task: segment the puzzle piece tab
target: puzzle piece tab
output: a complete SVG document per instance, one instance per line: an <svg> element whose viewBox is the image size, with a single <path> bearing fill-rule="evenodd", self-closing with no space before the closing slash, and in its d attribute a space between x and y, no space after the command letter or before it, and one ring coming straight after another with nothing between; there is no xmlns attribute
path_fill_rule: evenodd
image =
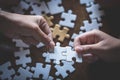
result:
<svg viewBox="0 0 120 80"><path fill-rule="evenodd" d="M62 42L64 42L62 41L66 38L69 38L70 36L71 35L67 34L69 30L69 29L65 27L61 30L60 29L60 25L56 24L54 28L50 29L52 30L53 38L56 38L58 36L59 37L58 40Z"/></svg>

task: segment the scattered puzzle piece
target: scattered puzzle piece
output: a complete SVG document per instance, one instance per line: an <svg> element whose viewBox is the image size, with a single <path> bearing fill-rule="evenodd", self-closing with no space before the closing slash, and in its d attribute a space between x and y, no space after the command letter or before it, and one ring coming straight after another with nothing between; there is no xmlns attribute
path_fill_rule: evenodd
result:
<svg viewBox="0 0 120 80"><path fill-rule="evenodd" d="M26 67L27 65L27 63L31 63L32 60L30 59L32 58L27 56L30 55L30 50L28 49L26 50L19 51L14 53L15 57L19 59L16 60L16 65L23 65L21 66Z"/></svg>
<svg viewBox="0 0 120 80"><path fill-rule="evenodd" d="M1 74L0 75L0 80L12 80L12 77L11 76L15 74L15 70L12 68L8 68L11 67L11 63L9 62L7 62L1 65L0 66L0 73L3 73Z"/></svg>
<svg viewBox="0 0 120 80"><path fill-rule="evenodd" d="M68 13L63 12L61 16L62 19L64 19L64 20L60 20L59 24L63 26L69 27L70 28L74 28L75 23L71 21L75 21L77 16L74 14L72 14L72 10L68 10Z"/></svg>
<svg viewBox="0 0 120 80"><path fill-rule="evenodd" d="M57 38L55 37L59 36L58 40L62 42L64 42L62 41L66 38L69 38L70 36L70 35L66 33L70 30L69 29L65 27L61 30L60 29L60 25L56 24L54 28L52 28L52 30L53 38Z"/></svg>
<svg viewBox="0 0 120 80"><path fill-rule="evenodd" d="M49 9L51 14L57 14L65 11L64 10L64 9L62 5L60 4L62 4L62 0L51 0L51 1L47 3Z"/></svg>
<svg viewBox="0 0 120 80"><path fill-rule="evenodd" d="M33 77L35 78L39 78L40 74L41 75L44 77L41 79L46 80L48 79L51 67L52 66L47 64L44 68L42 63L36 63L36 67L32 67L31 70L34 71Z"/></svg>
<svg viewBox="0 0 120 80"><path fill-rule="evenodd" d="M102 23L98 23L96 19L93 19L90 24L88 20L83 21L84 25L85 26L81 26L80 29L80 30L84 30L87 31L85 32L90 31L94 29L100 29L98 28L102 27Z"/></svg>
<svg viewBox="0 0 120 80"><path fill-rule="evenodd" d="M30 72L30 68L28 67L25 69L21 67L18 69L18 71L19 75L15 75L14 79L12 80L31 80L29 79L33 80L31 79L33 75L34 74Z"/></svg>
<svg viewBox="0 0 120 80"><path fill-rule="evenodd" d="M46 19L46 20L49 26L53 26L53 22L51 20L55 19L54 18L54 16L51 16L49 17L45 15L42 16Z"/></svg>
<svg viewBox="0 0 120 80"><path fill-rule="evenodd" d="M72 62L62 61L63 65L64 66L59 65L55 65L55 67L57 71L55 74L57 76L61 75L63 78L67 77L68 76L67 72L68 70L71 74L75 69L72 65L74 64L73 60Z"/></svg>

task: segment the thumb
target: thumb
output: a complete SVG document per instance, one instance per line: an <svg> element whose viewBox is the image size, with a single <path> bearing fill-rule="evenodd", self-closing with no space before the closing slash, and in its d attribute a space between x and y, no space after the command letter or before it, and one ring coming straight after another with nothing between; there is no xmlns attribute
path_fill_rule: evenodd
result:
<svg viewBox="0 0 120 80"><path fill-rule="evenodd" d="M88 45L80 45L75 47L76 52L82 54L91 53L95 54L99 52L100 48L99 48L98 44L90 44Z"/></svg>

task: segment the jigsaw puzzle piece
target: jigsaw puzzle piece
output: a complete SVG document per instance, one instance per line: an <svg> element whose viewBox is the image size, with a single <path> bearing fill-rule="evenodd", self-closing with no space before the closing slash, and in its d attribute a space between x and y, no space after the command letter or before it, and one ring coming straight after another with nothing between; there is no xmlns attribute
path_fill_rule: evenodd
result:
<svg viewBox="0 0 120 80"><path fill-rule="evenodd" d="M21 67L18 69L18 71L19 75L15 75L15 76L13 80L29 80L27 79L31 80L30 79L32 80L31 77L32 79L33 73L30 72L30 68L28 67L25 69Z"/></svg>
<svg viewBox="0 0 120 80"><path fill-rule="evenodd" d="M91 6L91 2L94 2L96 0L80 0L80 4L85 4L87 7Z"/></svg>
<svg viewBox="0 0 120 80"><path fill-rule="evenodd" d="M14 53L14 56L19 59L16 60L16 65L23 65L21 66L26 67L27 65L27 63L31 63L32 60L30 59L32 58L27 56L30 55L30 50L28 49L20 51Z"/></svg>
<svg viewBox="0 0 120 80"><path fill-rule="evenodd" d="M76 70L75 69L72 65L74 64L73 60L72 62L62 61L63 65L64 66L59 65L55 65L55 67L57 71L55 74L57 76L58 76L60 75L64 78L68 76L67 71L69 71L71 73Z"/></svg>
<svg viewBox="0 0 120 80"><path fill-rule="evenodd" d="M36 67L32 67L31 70L34 71L33 77L35 78L39 78L40 74L41 75L44 77L41 79L46 80L48 79L51 67L52 66L47 64L44 68L42 63L36 63Z"/></svg>
<svg viewBox="0 0 120 80"><path fill-rule="evenodd" d="M87 31L85 32L90 31L94 29L100 29L98 28L102 27L102 23L98 23L96 19L92 19L90 24L88 20L83 21L84 25L85 26L81 26L80 29L80 30L84 30Z"/></svg>
<svg viewBox="0 0 120 80"><path fill-rule="evenodd" d="M15 70L13 68L9 68L11 67L11 63L9 62L7 62L1 65L0 66L0 74L1 72L0 76L0 80L12 80L12 77L11 76L15 74Z"/></svg>
<svg viewBox="0 0 120 80"><path fill-rule="evenodd" d="M51 14L56 14L64 12L64 9L62 5L60 4L62 4L62 0L52 0L47 3L47 4Z"/></svg>
<svg viewBox="0 0 120 80"><path fill-rule="evenodd" d="M62 19L64 19L64 20L60 20L59 24L63 26L69 27L70 28L74 28L75 23L71 21L75 21L77 16L74 14L72 14L72 10L68 10L68 13L63 12L61 16Z"/></svg>
<svg viewBox="0 0 120 80"><path fill-rule="evenodd" d="M56 24L54 28L51 28L53 36L53 38L57 38L55 37L59 36L58 40L62 42L64 42L62 41L66 38L69 38L70 36L71 35L67 34L69 30L67 27L64 27L61 31L60 29L60 25Z"/></svg>
<svg viewBox="0 0 120 80"><path fill-rule="evenodd" d="M46 20L49 26L53 26L53 22L52 21L54 18L54 16L50 16L48 17L47 15L43 15L43 16Z"/></svg>

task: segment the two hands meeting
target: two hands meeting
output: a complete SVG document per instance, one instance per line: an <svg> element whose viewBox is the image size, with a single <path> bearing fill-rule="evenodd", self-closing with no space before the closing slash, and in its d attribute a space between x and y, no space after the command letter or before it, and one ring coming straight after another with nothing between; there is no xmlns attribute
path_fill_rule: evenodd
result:
<svg viewBox="0 0 120 80"><path fill-rule="evenodd" d="M8 12L1 10L0 11L0 32L6 36L10 38L22 39L24 42L30 45L35 45L39 43L40 42L42 42L47 45L46 46L50 48L54 48L55 44L52 37L52 33L44 17L40 16L28 15L24 15L13 13ZM120 39L114 37L100 30L91 30L93 31L86 32L75 38L74 43L74 48L78 54L82 54L83 60L86 62L94 62L99 59L100 59L107 62L120 62ZM6 3L2 0L0 0L0 3ZM113 5L111 4L106 7L110 7ZM15 5L17 1L18 0L13 0L16 1L15 3ZM97 1L99 2L101 1L100 0ZM101 2L103 1L104 3L104 0L102 0ZM112 0L110 0L111 2L112 2ZM115 1L113 1L113 2L115 3ZM10 1L12 0L8 0ZM9 3L8 5L10 5ZM7 6L6 4L5 6ZM8 4L8 1L7 2Z"/></svg>

